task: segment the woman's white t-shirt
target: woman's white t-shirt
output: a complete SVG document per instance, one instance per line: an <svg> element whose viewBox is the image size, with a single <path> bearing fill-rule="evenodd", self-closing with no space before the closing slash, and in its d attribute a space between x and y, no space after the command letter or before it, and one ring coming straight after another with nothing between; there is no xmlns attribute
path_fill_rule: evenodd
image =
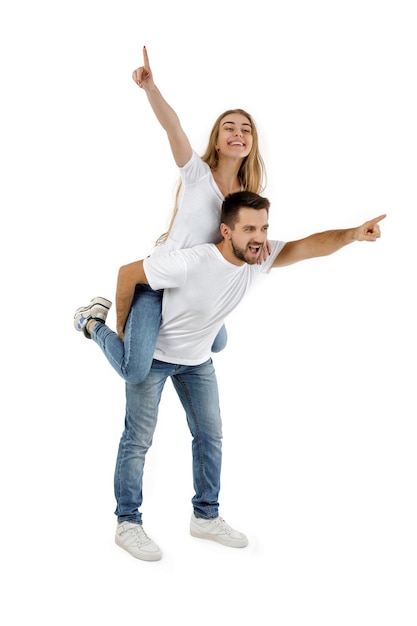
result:
<svg viewBox="0 0 417 626"><path fill-rule="evenodd" d="M178 210L167 240L153 250L151 254L160 254L183 248L187 248L204 243L217 243L221 241L220 226L221 208L224 198L214 179L209 166L193 151L191 158L185 166L179 169L182 183L178 200Z"/></svg>

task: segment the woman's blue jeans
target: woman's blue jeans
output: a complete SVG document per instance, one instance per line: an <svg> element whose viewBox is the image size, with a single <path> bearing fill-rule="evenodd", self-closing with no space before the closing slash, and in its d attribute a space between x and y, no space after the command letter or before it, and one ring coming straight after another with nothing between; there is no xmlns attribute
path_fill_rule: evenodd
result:
<svg viewBox="0 0 417 626"><path fill-rule="evenodd" d="M95 324L91 334L92 339L99 345L109 362L119 375L128 383L137 384L143 381L150 371L162 317L162 302L163 290L153 290L147 285L137 285L135 291L131 309L125 327L124 341L105 324ZM227 342L227 332L224 325L216 337L212 347L212 352L220 352L225 346Z"/></svg>
<svg viewBox="0 0 417 626"><path fill-rule="evenodd" d="M114 482L115 497L117 502L116 514L119 522L126 521L137 523L142 523L142 515L139 510L142 504L142 490L143 474L146 454L151 445L157 422L158 410L161 396L166 380L170 377L185 411L187 421L192 437L193 482L195 494L192 499L194 513L199 517L210 519L218 516L221 465L222 455L222 429L217 382L214 368L211 358L204 363L196 366L177 365L154 360L147 378L140 384L126 384L126 410L124 431L120 441L115 471ZM168 464L176 460L168 458Z"/></svg>

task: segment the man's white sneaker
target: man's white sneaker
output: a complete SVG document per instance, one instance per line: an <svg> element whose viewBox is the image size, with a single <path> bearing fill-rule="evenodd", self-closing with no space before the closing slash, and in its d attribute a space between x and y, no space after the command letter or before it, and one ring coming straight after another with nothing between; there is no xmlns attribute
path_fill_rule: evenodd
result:
<svg viewBox="0 0 417 626"><path fill-rule="evenodd" d="M115 541L117 545L124 549L136 558L147 561L156 561L161 559L162 553L158 546L148 537L142 526L142 525L129 522L122 522L117 525Z"/></svg>
<svg viewBox="0 0 417 626"><path fill-rule="evenodd" d="M199 538L213 540L226 546L238 548L246 547L248 544L248 539L244 534L234 529L224 521L224 519L220 517L209 519L197 518L193 513L192 515L190 525L190 532L192 536Z"/></svg>

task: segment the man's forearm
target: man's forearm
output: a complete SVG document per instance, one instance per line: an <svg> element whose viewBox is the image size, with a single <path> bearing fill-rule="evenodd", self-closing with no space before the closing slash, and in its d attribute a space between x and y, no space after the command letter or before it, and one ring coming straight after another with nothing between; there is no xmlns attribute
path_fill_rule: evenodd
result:
<svg viewBox="0 0 417 626"><path fill-rule="evenodd" d="M330 230L314 234L307 238L310 246L311 253L311 257L327 256L339 250L343 247L357 240L356 233L356 228L349 228L347 229Z"/></svg>
<svg viewBox="0 0 417 626"><path fill-rule="evenodd" d="M127 318L132 304L136 285L139 284L148 284L147 278L143 268L143 260L120 267L118 275L116 294L116 322L117 332L122 338Z"/></svg>

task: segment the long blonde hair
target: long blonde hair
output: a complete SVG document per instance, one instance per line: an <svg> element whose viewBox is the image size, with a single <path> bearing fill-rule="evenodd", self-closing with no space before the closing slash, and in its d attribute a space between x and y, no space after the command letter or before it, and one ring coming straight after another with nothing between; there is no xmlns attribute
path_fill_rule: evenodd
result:
<svg viewBox="0 0 417 626"><path fill-rule="evenodd" d="M249 121L251 125L252 141L252 147L250 152L243 160L239 169L238 177L241 184L242 190L261 194L265 188L266 184L266 171L264 163L259 151L258 135L255 123L251 115L242 109L238 108L228 110L219 115L212 128L209 138L208 146L201 158L212 170L217 170L219 163L219 156L216 148L221 121L227 116L234 114L239 114L245 116ZM178 184L175 196L175 203L167 232L161 235L156 241L156 245L159 245L167 239L178 211L178 200L181 187L181 179Z"/></svg>

